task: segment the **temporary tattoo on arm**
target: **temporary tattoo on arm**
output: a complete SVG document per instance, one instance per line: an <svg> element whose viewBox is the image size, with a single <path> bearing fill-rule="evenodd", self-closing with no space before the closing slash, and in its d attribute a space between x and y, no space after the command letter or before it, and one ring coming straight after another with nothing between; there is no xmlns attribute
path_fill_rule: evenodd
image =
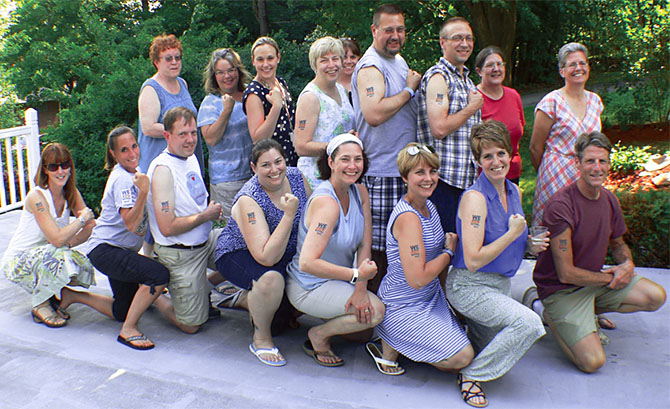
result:
<svg viewBox="0 0 670 409"><path fill-rule="evenodd" d="M316 227L315 231L318 235L322 235L326 229L327 228L327 224L325 223L318 223L317 227Z"/></svg>
<svg viewBox="0 0 670 409"><path fill-rule="evenodd" d="M471 226L475 228L479 228L481 219L481 216L479 215L473 215L472 217Z"/></svg>
<svg viewBox="0 0 670 409"><path fill-rule="evenodd" d="M564 252L566 252L568 249L568 242L566 239L563 239L559 240L559 249Z"/></svg>
<svg viewBox="0 0 670 409"><path fill-rule="evenodd" d="M169 212L169 201L165 201L161 202L161 211L165 213Z"/></svg>
<svg viewBox="0 0 670 409"><path fill-rule="evenodd" d="M248 223L251 224L256 224L256 219L255 212L249 212L251 213L247 213L248 219Z"/></svg>
<svg viewBox="0 0 670 409"><path fill-rule="evenodd" d="M41 213L43 213L45 211L44 206L42 202L37 202L35 205L36 210Z"/></svg>
<svg viewBox="0 0 670 409"><path fill-rule="evenodd" d="M369 97L373 97L374 95L374 87L369 87L367 88L366 89L366 96Z"/></svg>
<svg viewBox="0 0 670 409"><path fill-rule="evenodd" d="M411 245L410 248L410 254L412 257L419 258L420 256L419 245Z"/></svg>
<svg viewBox="0 0 670 409"><path fill-rule="evenodd" d="M444 100L444 94L440 94L438 93L436 98L436 102L438 105L442 105Z"/></svg>
<svg viewBox="0 0 670 409"><path fill-rule="evenodd" d="M299 126L298 126L300 130L304 130L306 126L306 120L300 120L299 122Z"/></svg>

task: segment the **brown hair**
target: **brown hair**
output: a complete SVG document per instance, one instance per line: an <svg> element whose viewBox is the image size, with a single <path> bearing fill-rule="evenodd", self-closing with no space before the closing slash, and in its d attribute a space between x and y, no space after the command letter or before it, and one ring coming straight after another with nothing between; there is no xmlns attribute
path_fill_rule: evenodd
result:
<svg viewBox="0 0 670 409"><path fill-rule="evenodd" d="M380 23L382 13L383 14L394 15L403 14L403 10L399 5L395 4L383 4L378 6L375 11L373 15L373 25L378 28Z"/></svg>
<svg viewBox="0 0 670 409"><path fill-rule="evenodd" d="M109 171L113 169L117 162L112 153L116 148L116 140L121 136L129 132L136 140L136 136L133 130L129 127L124 125L120 125L115 128L108 134L107 141L107 147L106 152L104 169Z"/></svg>
<svg viewBox="0 0 670 409"><path fill-rule="evenodd" d="M276 52L278 56L280 55L280 51L278 46L275 40L270 37L266 36L262 36L264 37L260 37L252 44L251 53L251 58L253 63L254 53L255 49L260 46L267 44L271 45L276 51Z"/></svg>
<svg viewBox="0 0 670 409"><path fill-rule="evenodd" d="M211 56L208 64L203 72L203 81L205 91L210 94L220 95L220 91L215 74L216 69L215 66L221 60L227 60L238 72L238 79L237 90L242 92L246 89L246 85L252 78L250 74L245 68L238 54L231 48L222 48L214 51Z"/></svg>
<svg viewBox="0 0 670 409"><path fill-rule="evenodd" d="M280 143L275 140L271 138L261 140L254 145L251 152L251 162L255 165L257 165L258 158L264 153L273 149L276 149L282 156L286 160L287 156L283 148Z"/></svg>
<svg viewBox="0 0 670 409"><path fill-rule="evenodd" d="M74 163L70 152L66 146L56 142L48 144L42 151L38 171L34 179L35 184L45 189L48 189L48 174L46 168L48 164L61 163L70 161L71 165L70 175L64 187L64 194L70 210L74 209L75 204L77 197L76 179Z"/></svg>
<svg viewBox="0 0 670 409"><path fill-rule="evenodd" d="M477 55L475 59L475 67L482 70L485 62L488 56L495 54L499 55L504 63L504 55L502 51L499 47L495 46L488 46L481 50Z"/></svg>
<svg viewBox="0 0 670 409"><path fill-rule="evenodd" d="M328 163L328 156L325 149L324 149L319 157L317 161L317 165L319 173L319 180L327 180L330 178L332 171ZM369 160L364 150L362 150L363 162L363 169L356 183L360 183L363 178L369 167ZM339 146L332 152L331 157L334 160L339 150L340 146L349 143L356 143L354 142L346 142Z"/></svg>
<svg viewBox="0 0 670 409"><path fill-rule="evenodd" d="M177 48L182 54L183 52L181 43L174 34L166 35L165 33L154 38L151 45L149 55L154 65L159 61L160 53L168 49Z"/></svg>
<svg viewBox="0 0 670 409"><path fill-rule="evenodd" d="M605 149L611 154L612 149L612 145L608 138L602 133L598 131L593 131L593 132L581 134L577 139L574 146L575 152L580 162L583 160L583 155L586 148L590 146L593 146Z"/></svg>
<svg viewBox="0 0 670 409"><path fill-rule="evenodd" d="M439 169L440 163L439 155L437 155L432 147L415 142L411 142L400 151L397 156L397 166L401 177L406 179L409 172L423 161L424 162L434 169ZM415 147L418 149L418 153L414 155L410 155L408 151L410 147ZM426 151L424 147L428 149L430 152Z"/></svg>
<svg viewBox="0 0 670 409"><path fill-rule="evenodd" d="M175 123L181 120L186 121L184 122L189 123L196 120L194 112L187 108L183 107L176 107L169 110L165 115L163 119L164 123L164 127L166 131L171 132L174 128Z"/></svg>
<svg viewBox="0 0 670 409"><path fill-rule="evenodd" d="M512 151L509 132L507 128L503 123L496 120L490 119L482 123L474 125L471 131L470 145L474 158L479 162L482 149L490 144L496 145L506 150L510 157L512 156Z"/></svg>
<svg viewBox="0 0 670 409"><path fill-rule="evenodd" d="M470 27L470 22L466 19L462 17L458 16L456 16L448 19L444 22L440 30L439 34L440 38L446 38L446 28L447 26L455 23L462 22L466 24Z"/></svg>
<svg viewBox="0 0 670 409"><path fill-rule="evenodd" d="M359 45L357 41L355 39L351 38L339 38L342 43L345 53L345 55L347 50L350 50L352 53L360 58L362 54L361 55L361 50Z"/></svg>

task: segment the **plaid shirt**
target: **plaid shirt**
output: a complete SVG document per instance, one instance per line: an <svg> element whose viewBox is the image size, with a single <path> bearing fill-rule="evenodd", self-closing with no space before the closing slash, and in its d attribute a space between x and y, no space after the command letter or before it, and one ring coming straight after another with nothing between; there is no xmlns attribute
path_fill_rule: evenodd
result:
<svg viewBox="0 0 670 409"><path fill-rule="evenodd" d="M417 139L420 143L433 146L440 157L440 178L449 185L462 189L469 187L475 180L477 176L477 166L470 148L470 138L471 128L476 124L481 122L481 109L472 115L462 126L441 140L434 138L431 133L428 119L426 95L428 82L432 76L437 74L442 75L448 85L449 115L455 114L467 106L469 90L476 88L474 84L468 77L469 70L465 67L462 76L455 67L444 58L440 58L439 62L428 70L422 78L418 94Z"/></svg>

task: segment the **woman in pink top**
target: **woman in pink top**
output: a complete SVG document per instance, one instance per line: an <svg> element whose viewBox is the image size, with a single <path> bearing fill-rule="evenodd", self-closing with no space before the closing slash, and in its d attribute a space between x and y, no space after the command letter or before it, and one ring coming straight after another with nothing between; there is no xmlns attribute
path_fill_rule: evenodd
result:
<svg viewBox="0 0 670 409"><path fill-rule="evenodd" d="M578 174L575 165L574 143L581 134L601 130L600 114L604 108L600 98L597 94L585 90L585 85L589 77L588 51L585 46L579 43L569 43L560 48L558 55L559 73L566 83L562 88L550 92L538 104L535 109L535 120L530 145L531 161L538 174L533 210L533 225L541 225L544 207L548 199L561 188L577 180Z"/></svg>
<svg viewBox="0 0 670 409"><path fill-rule="evenodd" d="M509 171L506 178L518 185L521 173L522 161L519 152L519 142L522 136L525 123L522 101L517 91L511 88L502 85L506 75L505 64L502 51L497 46L490 46L481 50L478 54L475 61L475 69L481 78L481 82L477 87L483 96L484 102L482 109L482 122L492 118L505 124L510 134L512 153Z"/></svg>

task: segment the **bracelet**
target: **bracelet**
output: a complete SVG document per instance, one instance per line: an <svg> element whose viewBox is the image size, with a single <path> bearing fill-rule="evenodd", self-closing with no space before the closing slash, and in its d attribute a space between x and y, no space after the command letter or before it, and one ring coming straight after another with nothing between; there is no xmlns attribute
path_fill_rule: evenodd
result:
<svg viewBox="0 0 670 409"><path fill-rule="evenodd" d="M353 268L353 275L350 281L351 284L356 284L358 280L359 274L358 268Z"/></svg>
<svg viewBox="0 0 670 409"><path fill-rule="evenodd" d="M413 96L414 98L415 92L412 88L411 88L408 86L406 86L402 89L408 91L410 94L411 99Z"/></svg>
<svg viewBox="0 0 670 409"><path fill-rule="evenodd" d="M451 258L452 260L454 257L454 252L448 248L446 248L445 247L444 252L448 254Z"/></svg>
<svg viewBox="0 0 670 409"><path fill-rule="evenodd" d="M83 227L86 223L86 222L83 216L79 217L78 219L80 222Z"/></svg>

